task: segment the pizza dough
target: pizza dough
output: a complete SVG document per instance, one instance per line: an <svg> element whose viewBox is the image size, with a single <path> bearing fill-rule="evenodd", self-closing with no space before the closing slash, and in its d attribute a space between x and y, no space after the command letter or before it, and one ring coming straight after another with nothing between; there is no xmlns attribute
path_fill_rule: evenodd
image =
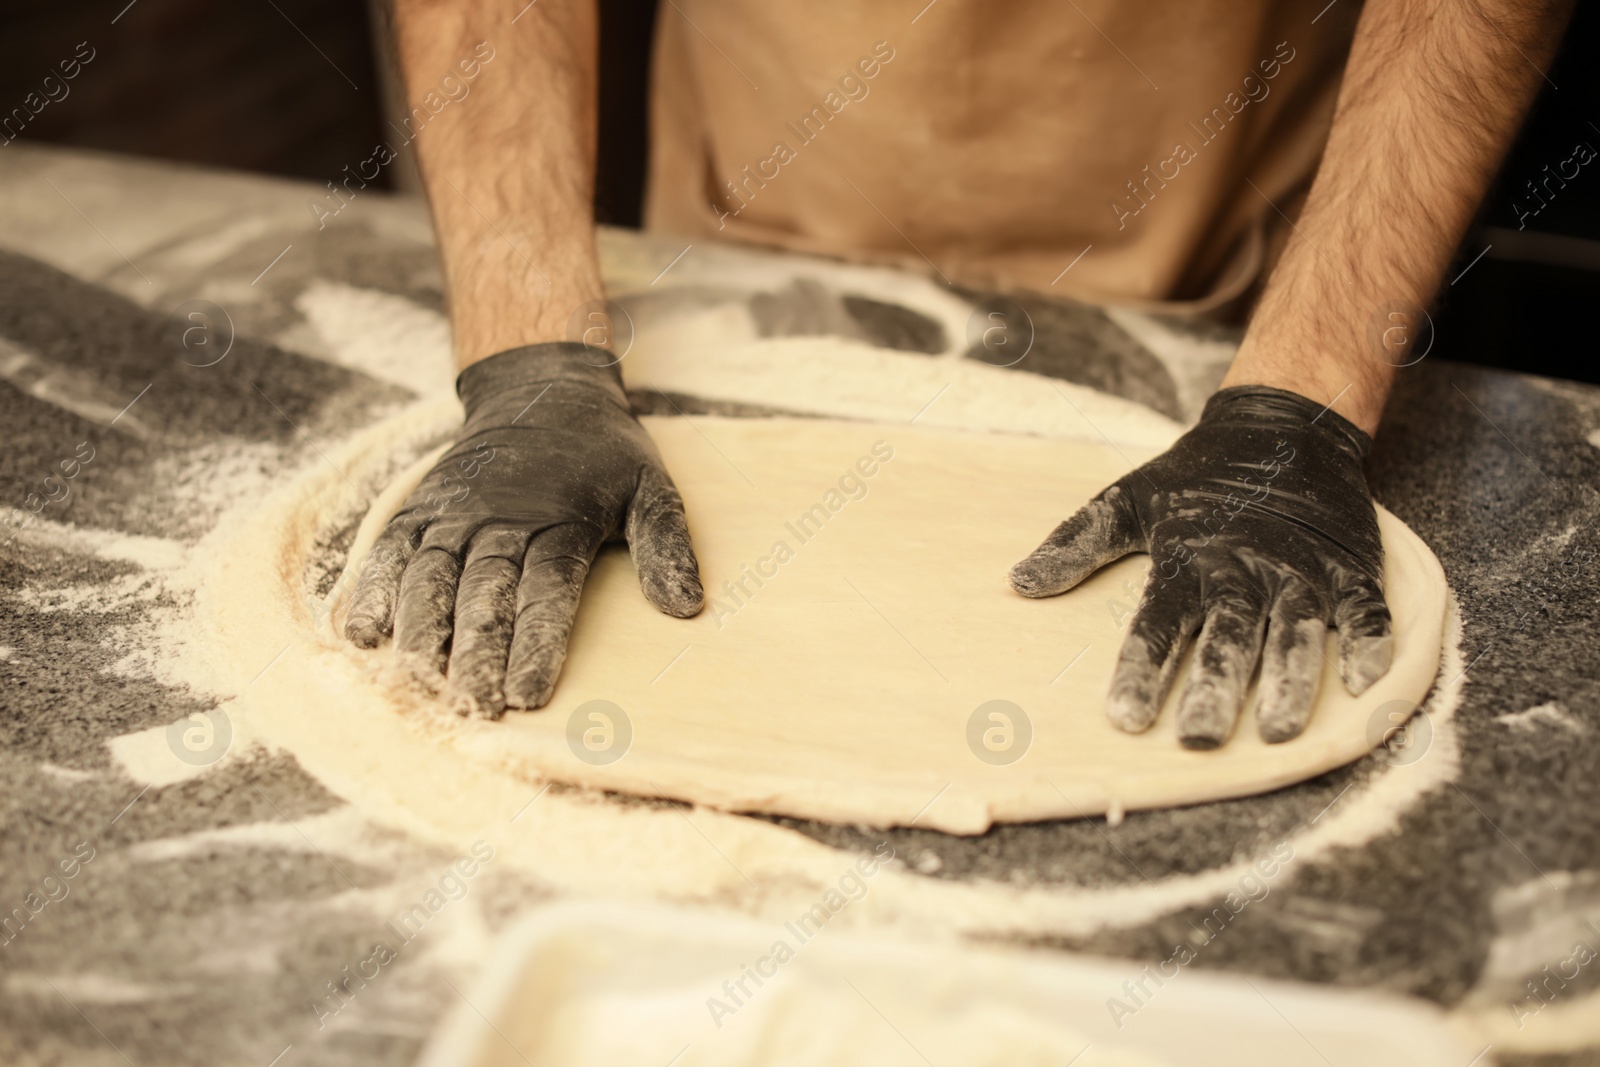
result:
<svg viewBox="0 0 1600 1067"><path fill-rule="evenodd" d="M686 501L708 598L706 611L687 622L661 615L644 600L625 550L606 549L590 575L562 678L547 708L440 734L440 741L480 764L519 775L711 806L879 826L914 825L970 835L995 822L1072 817L1191 803L1262 792L1322 773L1366 754L1396 722L1395 710L1423 699L1438 669L1446 603L1443 571L1423 542L1380 508L1397 652L1392 670L1360 698L1351 698L1336 676L1331 638L1317 710L1304 736L1280 746L1260 742L1248 706L1233 740L1215 752L1189 752L1175 740L1173 698L1152 731L1125 735L1107 721L1101 709L1126 622L1143 586L1148 557L1128 557L1062 597L1031 601L1009 590L1006 572L1061 519L1153 451L1082 442L815 419L729 419L698 417L645 419ZM426 456L377 499L356 538L341 592L380 528L432 461ZM390 657L386 647L350 657Z"/></svg>

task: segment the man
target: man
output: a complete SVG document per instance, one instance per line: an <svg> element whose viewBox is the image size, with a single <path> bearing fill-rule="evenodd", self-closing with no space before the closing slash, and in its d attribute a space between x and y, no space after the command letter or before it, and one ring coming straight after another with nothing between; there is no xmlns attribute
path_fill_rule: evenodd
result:
<svg viewBox="0 0 1600 1067"><path fill-rule="evenodd" d="M1351 1L1213 0L1149 5L1115 0L772 5L745 0L668 0L657 41L649 221L659 228L911 265L962 282L1185 310L1222 308L1265 277L1241 350L1198 424L1166 453L1110 486L1011 571L1024 596L1057 595L1128 552L1149 551L1153 569L1114 674L1108 714L1124 730L1152 724L1190 641L1196 663L1178 704L1178 736L1188 748L1214 748L1230 736L1259 665L1261 736L1283 742L1304 730L1317 689L1327 625L1337 627L1340 676L1358 694L1389 669L1392 645L1375 513L1362 468L1399 360L1372 339L1392 311L1430 300L1531 100L1569 12L1561 0ZM615 363L567 340L573 310L603 299L591 210L596 114L596 14L593 0L542 0L510 14L486 2L396 0L397 45L407 84L420 93L483 41L495 49L472 94L417 141L448 282L466 423L460 439L384 533L354 597L347 634L369 648L392 631L398 649L449 675L485 714L544 705L556 683L587 568L605 540L625 537L649 601L679 618L699 612L703 596L681 500L647 435L630 413Z"/></svg>

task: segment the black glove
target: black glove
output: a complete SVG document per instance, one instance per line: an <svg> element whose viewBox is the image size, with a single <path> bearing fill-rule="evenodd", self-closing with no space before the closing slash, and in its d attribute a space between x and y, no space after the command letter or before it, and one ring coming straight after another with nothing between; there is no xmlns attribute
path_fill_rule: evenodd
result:
<svg viewBox="0 0 1600 1067"><path fill-rule="evenodd" d="M1324 662L1325 627L1331 621L1339 631L1339 672L1351 694L1360 694L1387 671L1393 658L1390 619L1382 591L1383 552L1373 504L1362 467L1372 439L1342 417L1297 394L1260 385L1222 389L1208 401L1199 423L1164 453L1117 481L1055 530L1035 552L1012 569L1010 582L1023 596L1044 597L1067 591L1102 566L1138 550L1152 556L1150 576L1114 672L1107 712L1116 726L1135 733L1154 723L1182 652L1200 630L1193 671L1180 700L1177 727L1182 744L1191 749L1214 749L1229 738L1260 660L1258 729L1264 741L1281 742L1300 735L1309 720Z"/></svg>
<svg viewBox="0 0 1600 1067"><path fill-rule="evenodd" d="M550 343L507 351L465 368L456 384L467 415L459 440L432 469L377 540L361 575L346 623L346 636L359 646L373 648L393 629L397 651L411 656L422 671L448 672L454 691L480 713L496 718L507 708L538 708L548 701L562 666L584 579L602 543L625 536L646 597L666 614L687 618L701 610L703 594L681 499L646 431L632 414L616 366L593 366L595 350L573 343Z"/></svg>

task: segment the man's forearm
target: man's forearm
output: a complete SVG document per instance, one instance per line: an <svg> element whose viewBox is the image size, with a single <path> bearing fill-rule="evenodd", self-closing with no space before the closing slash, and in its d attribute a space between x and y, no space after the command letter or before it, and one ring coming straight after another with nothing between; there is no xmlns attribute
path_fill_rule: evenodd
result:
<svg viewBox="0 0 1600 1067"><path fill-rule="evenodd" d="M416 106L460 60L485 43L494 50L467 96L421 130L416 143L444 266L458 365L463 367L499 352L523 345L567 339L568 321L578 307L604 296L595 243L592 205L596 126L597 25L595 0L542 0L521 10L479 1L450 3L439 0L395 0L397 51L411 104Z"/></svg>
<svg viewBox="0 0 1600 1067"><path fill-rule="evenodd" d="M1424 306L1431 300L1541 81L1571 8L1564 0L1369 0L1360 18L1323 161L1287 249L1271 278L1224 385L1264 384L1297 392L1332 408L1369 433L1375 432L1398 360L1376 343L1373 325L1387 307Z"/></svg>

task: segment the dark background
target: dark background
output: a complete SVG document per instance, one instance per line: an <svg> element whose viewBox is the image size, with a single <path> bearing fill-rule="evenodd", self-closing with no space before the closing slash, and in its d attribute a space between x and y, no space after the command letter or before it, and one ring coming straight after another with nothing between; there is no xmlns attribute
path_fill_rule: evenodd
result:
<svg viewBox="0 0 1600 1067"><path fill-rule="evenodd" d="M141 0L52 5L0 0L0 107L15 105L84 40L97 51L62 103L48 105L27 127L24 138L326 181L385 137L371 10L360 0ZM1600 75L1593 58L1600 40L1600 0L1581 2L1537 105L1459 254L1434 316L1437 330L1432 356L1600 383L1600 360L1593 358L1592 313L1600 293L1600 158L1581 169L1521 231L1515 204L1534 205L1525 185L1571 157L1579 140L1600 151ZM656 0L601 0L601 126L596 202L599 220L625 226L639 225L647 136L645 105ZM387 168L375 184L393 182Z"/></svg>

